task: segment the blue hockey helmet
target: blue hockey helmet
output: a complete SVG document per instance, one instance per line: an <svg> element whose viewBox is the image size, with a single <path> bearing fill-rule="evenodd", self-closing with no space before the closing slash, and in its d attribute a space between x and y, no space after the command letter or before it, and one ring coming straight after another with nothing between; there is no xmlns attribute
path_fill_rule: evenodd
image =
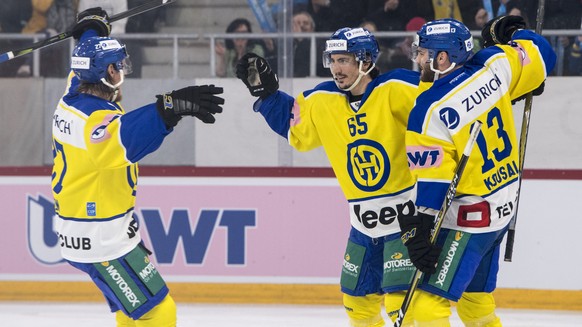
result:
<svg viewBox="0 0 582 327"><path fill-rule="evenodd" d="M131 65L128 59L128 55L125 46L115 39L107 37L90 37L77 45L74 49L71 61L71 68L81 81L92 83L97 83L105 79L107 75L107 69L112 63L118 71L123 71L125 75L131 73Z"/></svg>
<svg viewBox="0 0 582 327"><path fill-rule="evenodd" d="M367 29L359 27L355 28L344 27L334 32L330 38L326 42L326 47L323 53L323 64L325 68L329 68L330 64L330 59L332 54L346 53L350 53L354 54L357 61L364 62L368 62L370 61L375 64L379 54L379 47L375 38Z"/></svg>
<svg viewBox="0 0 582 327"><path fill-rule="evenodd" d="M473 38L468 28L462 23L454 19L447 18L431 21L423 25L421 29L417 33L416 39L413 46L424 48L428 50L430 60L433 60L439 52L447 52L451 62L457 65L462 65L472 56L474 47Z"/></svg>

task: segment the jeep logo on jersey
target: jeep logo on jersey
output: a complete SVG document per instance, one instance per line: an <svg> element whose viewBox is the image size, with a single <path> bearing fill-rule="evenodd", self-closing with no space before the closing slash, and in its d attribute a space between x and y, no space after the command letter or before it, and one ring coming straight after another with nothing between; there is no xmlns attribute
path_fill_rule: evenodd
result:
<svg viewBox="0 0 582 327"><path fill-rule="evenodd" d="M365 139L360 139L348 145L347 152L347 163L348 173L353 183L359 189L368 192L376 191L382 188L386 182L390 174L390 164L388 156L384 148L377 142Z"/></svg>
<svg viewBox="0 0 582 327"><path fill-rule="evenodd" d="M454 129L459 125L460 121L460 117L456 110L450 107L447 107L440 110L439 115L440 118L445 124L449 129Z"/></svg>
<svg viewBox="0 0 582 327"><path fill-rule="evenodd" d="M379 212L372 210L362 211L361 205L354 205L353 211L359 222L367 229L373 229L379 224L386 226L395 222L398 217L405 217L414 215L416 209L414 204L410 199L408 202L396 205L395 207L388 206L381 208Z"/></svg>

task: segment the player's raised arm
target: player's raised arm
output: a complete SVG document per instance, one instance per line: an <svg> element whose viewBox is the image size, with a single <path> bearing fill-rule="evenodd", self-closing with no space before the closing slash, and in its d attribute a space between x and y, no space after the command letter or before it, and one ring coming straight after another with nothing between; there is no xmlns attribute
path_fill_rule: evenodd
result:
<svg viewBox="0 0 582 327"><path fill-rule="evenodd" d="M81 13L73 31L77 44L72 55L67 91L60 100L53 114L52 135L54 159L52 185L55 202L56 230L61 240L61 255L68 263L89 275L102 291L119 326L127 326L141 323L150 326L176 326L176 306L163 279L148 257L150 253L142 243L134 211L138 184L138 162L145 156L157 150L183 116L193 116L205 123L215 123L215 115L222 112L223 88L212 85L192 85L173 91L150 96L151 103L126 113L121 104L123 97L122 87L126 75L131 73L131 65L126 47L118 40L109 36L110 28L106 13L99 8L91 8ZM120 284L111 278L111 271L124 276L124 283ZM147 276L136 272L148 270ZM155 289L148 287L152 282L156 285ZM79 246L66 246L76 242Z"/></svg>
<svg viewBox="0 0 582 327"><path fill-rule="evenodd" d="M512 78L509 91L513 100L515 101L523 99L525 94L533 91L533 95L539 95L543 93L545 79L555 66L557 57L550 44L544 37L531 31L526 29L526 24L522 16L503 16L490 20L484 27L481 32L485 48L489 48L495 46L504 52L508 61L511 70ZM494 49L490 49L485 52L488 53L495 51Z"/></svg>
<svg viewBox="0 0 582 327"><path fill-rule="evenodd" d="M294 102L294 98L283 92L278 91L279 87L278 78L276 74L271 68L266 59L254 53L246 53L238 62L236 68L236 75L247 87L251 95L260 98L253 104L253 110L260 113L265 119L271 129L284 138L288 138L288 134L290 126L291 112Z"/></svg>

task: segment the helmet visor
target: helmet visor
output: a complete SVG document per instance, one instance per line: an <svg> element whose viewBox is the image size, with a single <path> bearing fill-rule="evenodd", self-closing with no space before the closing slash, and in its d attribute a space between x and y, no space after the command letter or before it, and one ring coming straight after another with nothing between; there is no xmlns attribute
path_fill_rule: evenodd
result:
<svg viewBox="0 0 582 327"><path fill-rule="evenodd" d="M115 68L119 71L123 71L124 75L128 75L132 73L133 72L131 60L130 59L128 54L124 59L120 61L115 64Z"/></svg>

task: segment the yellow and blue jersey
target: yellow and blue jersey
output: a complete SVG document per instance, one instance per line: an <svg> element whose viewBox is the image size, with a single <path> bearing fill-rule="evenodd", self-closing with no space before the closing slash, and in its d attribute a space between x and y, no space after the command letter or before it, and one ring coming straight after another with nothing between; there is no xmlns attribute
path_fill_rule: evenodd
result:
<svg viewBox="0 0 582 327"><path fill-rule="evenodd" d="M531 31L521 30L514 34L514 43L495 46L480 51L462 67L435 81L432 87L420 95L409 119L406 139L408 159L412 171L418 182L417 206L440 210L458 161L468 140L472 126L478 119L483 125L457 188L457 195L443 223L443 227L459 229L477 233L495 231L505 227L515 212L520 173L519 168L519 148L511 101L537 88L545 79L555 64L556 57L547 41Z"/></svg>
<svg viewBox="0 0 582 327"><path fill-rule="evenodd" d="M58 104L53 116L52 139L54 162L52 177L52 186L56 212L58 216L56 225L64 258L75 262L99 262L119 257L135 247L140 241L136 223L133 218L138 172L138 161L146 155L156 150L169 132L153 104L125 113L119 103L111 102L93 95L76 92L80 80L71 73L68 80L67 91Z"/></svg>
<svg viewBox="0 0 582 327"><path fill-rule="evenodd" d="M351 226L370 237L378 237L398 232L397 215L414 213L415 182L408 168L404 139L408 115L419 92L419 73L405 70L395 70L371 80L359 103L351 104L348 93L339 89L333 81L323 82L313 89L301 93L296 99L280 91L273 95L255 104L255 110L261 112L273 130L285 137L294 148L300 151L307 151L323 146L338 181L350 205Z"/></svg>

